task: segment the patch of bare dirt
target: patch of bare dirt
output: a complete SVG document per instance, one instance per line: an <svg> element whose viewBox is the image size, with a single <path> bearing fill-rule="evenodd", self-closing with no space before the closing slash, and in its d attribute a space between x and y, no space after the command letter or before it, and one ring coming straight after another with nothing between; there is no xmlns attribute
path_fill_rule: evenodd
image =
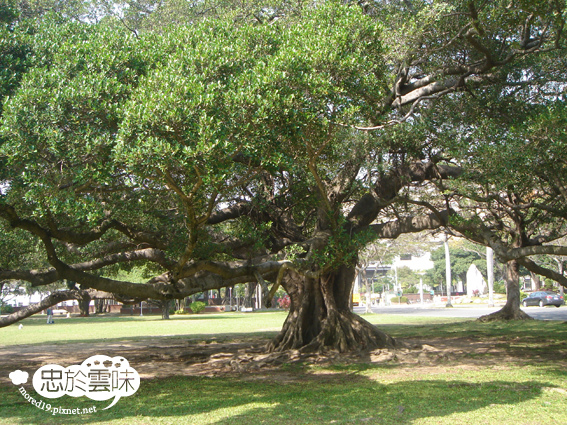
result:
<svg viewBox="0 0 567 425"><path fill-rule="evenodd" d="M415 367L432 374L437 369L445 371L448 364L459 369L475 368L491 365L504 367L509 362L548 362L567 367L567 344L561 344L545 349L534 350L538 345L527 345L503 338L484 339L466 338L430 338L426 342L411 339L399 340L400 347L394 350L376 350L362 353L344 354L335 353L317 354L308 354L297 351L270 354L265 352L266 340L240 338L234 341L199 341L162 337L131 341L113 342L31 345L20 345L0 348L0 381L9 382L8 374L17 369L33 372L44 364L57 364L66 367L73 364L79 364L88 357L98 354L125 357L143 378L162 378L170 376L214 376L246 373L250 379L260 379L264 372L277 369L284 364L382 364L395 366L397 374L404 371L415 371ZM293 379L292 375L280 374L279 379ZM333 371L320 372L321 377Z"/></svg>

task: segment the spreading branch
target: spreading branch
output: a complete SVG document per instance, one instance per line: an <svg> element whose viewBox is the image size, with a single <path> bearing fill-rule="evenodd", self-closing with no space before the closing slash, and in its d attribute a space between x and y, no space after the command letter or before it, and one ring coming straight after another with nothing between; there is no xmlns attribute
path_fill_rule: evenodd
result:
<svg viewBox="0 0 567 425"><path fill-rule="evenodd" d="M30 305L6 316L0 318L0 328L5 327L17 322L42 311L61 302L72 299L77 299L80 295L80 290L66 290L64 291L58 291L51 294L38 303Z"/></svg>
<svg viewBox="0 0 567 425"><path fill-rule="evenodd" d="M524 257L522 258L518 258L518 262L530 271L539 275L544 276L553 280L557 282L563 286L563 287L567 288L567 278L559 273L541 266L540 266L528 258Z"/></svg>

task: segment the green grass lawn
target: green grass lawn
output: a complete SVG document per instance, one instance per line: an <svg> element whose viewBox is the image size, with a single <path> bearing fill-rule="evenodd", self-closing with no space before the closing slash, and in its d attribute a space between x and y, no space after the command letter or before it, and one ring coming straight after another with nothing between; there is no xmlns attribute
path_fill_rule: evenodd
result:
<svg viewBox="0 0 567 425"><path fill-rule="evenodd" d="M269 312L265 313L230 313L187 315L173 315L170 320L162 320L160 316L108 316L76 317L55 317L55 325L47 325L43 316L29 318L22 321L23 327L20 331L18 324L0 329L0 346L27 344L57 343L68 344L74 341L96 341L118 339L135 339L153 337L225 335L235 336L249 334L250 332L272 334L280 329L286 316L286 312Z"/></svg>
<svg viewBox="0 0 567 425"><path fill-rule="evenodd" d="M85 397L73 398L66 396L51 401L52 405L71 409L97 407L97 413L81 415L51 415L27 402L12 384L0 385L0 424L207 424L472 424L567 424L567 359L560 355L549 361L550 350L567 351L567 325L563 323L535 321L506 324L502 323L482 324L469 320L380 315L364 316L397 338L427 339L433 337L438 340L464 338L481 341L494 341L494 345L515 350L514 355L495 358L493 354L482 351L468 353L475 362L444 360L434 363L403 364L394 360L384 363L343 363L323 366L314 364L284 364L276 369L218 376L181 376L164 379L144 379L135 395L120 400L113 408L102 411L110 402L95 402ZM26 319L22 331L16 326L0 329L0 346L8 347L20 344L37 344L38 353L44 343L63 344L71 350L75 341L99 343L110 340L150 339L154 345L157 337L173 336L198 341L213 338L229 340L244 336L261 339L274 335L285 319L285 313L268 313L247 314L237 313L176 317L164 322L157 317L101 317L60 319L50 326L35 318ZM24 385L32 397L40 400L30 383Z"/></svg>
<svg viewBox="0 0 567 425"><path fill-rule="evenodd" d="M201 314L199 315L173 315L170 320L162 320L160 316L107 316L75 317L55 317L55 325L46 325L44 316L35 316L5 328L0 329L0 346L53 343L68 344L74 341L96 341L116 339L135 339L151 337L205 337L211 335L233 336L253 334L273 335L281 328L288 313L278 312ZM376 314L362 316L372 323L382 326L389 331L397 329L397 324L403 324L398 330L411 332L411 325L456 323L467 319L428 318L424 317ZM24 328L18 329L21 322ZM419 334L419 329L413 330Z"/></svg>
<svg viewBox="0 0 567 425"><path fill-rule="evenodd" d="M52 416L26 403L18 392L2 390L3 404L0 416L3 424L72 424L76 423L111 424L284 424L362 423L383 424L566 424L564 378L549 369L542 375L542 368L531 367L526 369L508 368L506 372L499 370L471 371L459 377L449 371L433 376L417 372L396 377L394 371L374 368L359 372L344 370L340 373L319 375L308 368L291 371L296 381L282 381L279 374L252 381L246 377L216 378L195 377L145 381L138 392L127 399L122 399L111 409L81 416ZM83 408L97 405L101 408L108 404L81 399L71 401L62 399L54 405Z"/></svg>

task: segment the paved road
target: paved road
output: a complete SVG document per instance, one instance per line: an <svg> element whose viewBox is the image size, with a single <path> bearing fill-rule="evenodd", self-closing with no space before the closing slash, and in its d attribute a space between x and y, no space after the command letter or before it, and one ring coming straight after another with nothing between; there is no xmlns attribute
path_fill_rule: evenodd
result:
<svg viewBox="0 0 567 425"><path fill-rule="evenodd" d="M499 310L502 307L489 307L485 306L477 307L470 307L456 306L452 308L438 307L428 306L424 307L413 305L407 305L405 306L373 307L372 312L379 314L394 314L411 315L435 317L453 317L476 318ZM567 307L563 306L559 308L550 306L548 307L535 307L521 308L527 313L535 319L544 320L552 320L567 321ZM365 311L365 307L355 307L355 312L362 313Z"/></svg>

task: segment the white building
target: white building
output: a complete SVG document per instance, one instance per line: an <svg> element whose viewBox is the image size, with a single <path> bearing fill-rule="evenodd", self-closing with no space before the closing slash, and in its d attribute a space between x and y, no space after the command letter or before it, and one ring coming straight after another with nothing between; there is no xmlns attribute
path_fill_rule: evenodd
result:
<svg viewBox="0 0 567 425"><path fill-rule="evenodd" d="M386 275L389 271L398 268L407 267L416 272L424 272L434 267L430 252L426 252L421 255L414 255L410 254L406 255L396 256L392 264L380 266L376 263L370 263L366 270L367 279L371 280ZM360 273L356 277L353 291L357 294L360 290L362 277Z"/></svg>
<svg viewBox="0 0 567 425"><path fill-rule="evenodd" d="M397 256L393 262L393 266L397 268L407 267L416 272L426 271L433 268L434 264L431 258L431 252L427 252L420 256L418 256L409 254L405 255Z"/></svg>

